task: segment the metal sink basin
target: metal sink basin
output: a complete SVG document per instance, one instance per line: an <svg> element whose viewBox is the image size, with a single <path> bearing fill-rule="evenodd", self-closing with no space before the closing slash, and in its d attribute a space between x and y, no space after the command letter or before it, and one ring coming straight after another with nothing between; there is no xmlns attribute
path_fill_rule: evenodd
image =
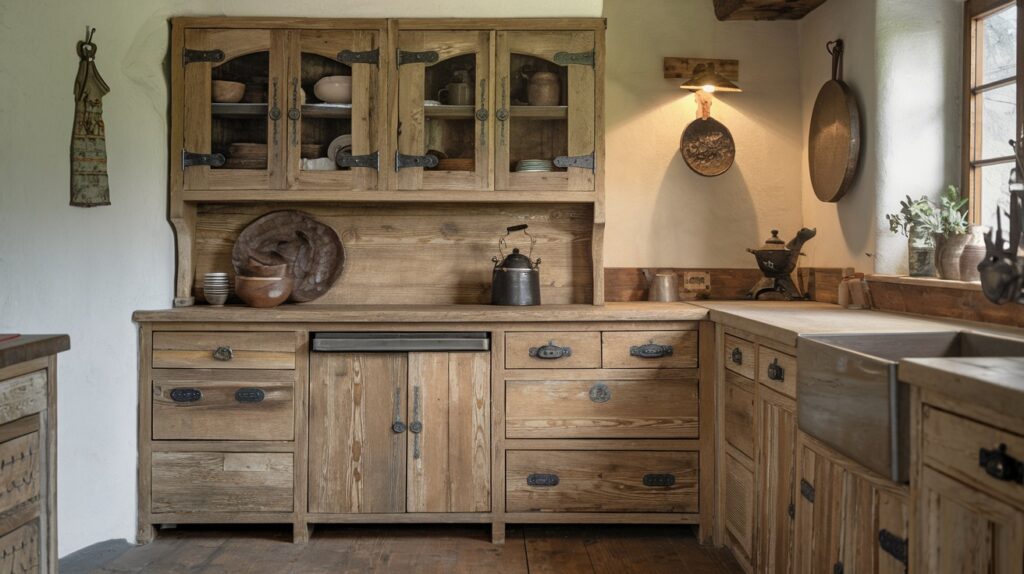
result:
<svg viewBox="0 0 1024 574"><path fill-rule="evenodd" d="M898 361L908 358L997 357L1024 356L1024 341L960 332L926 333L846 334L801 336L798 341L798 420L800 429L869 469L898 482L907 482L909 470L909 389L898 381Z"/></svg>

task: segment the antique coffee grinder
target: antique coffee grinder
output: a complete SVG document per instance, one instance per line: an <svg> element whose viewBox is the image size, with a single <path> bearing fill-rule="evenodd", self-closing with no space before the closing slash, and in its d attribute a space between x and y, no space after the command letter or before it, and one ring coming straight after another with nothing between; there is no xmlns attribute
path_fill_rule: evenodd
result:
<svg viewBox="0 0 1024 574"><path fill-rule="evenodd" d="M771 230L771 236L760 249L748 249L755 257L759 267L765 276L751 290L747 295L747 299L767 299L798 300L805 299L791 276L797 265L803 244L816 235L816 229L802 228L790 243L785 243L778 236L779 230Z"/></svg>

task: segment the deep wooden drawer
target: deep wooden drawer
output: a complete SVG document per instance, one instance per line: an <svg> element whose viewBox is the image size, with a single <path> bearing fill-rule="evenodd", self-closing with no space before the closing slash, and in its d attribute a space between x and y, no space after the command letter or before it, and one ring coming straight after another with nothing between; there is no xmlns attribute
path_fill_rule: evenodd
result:
<svg viewBox="0 0 1024 574"><path fill-rule="evenodd" d="M796 399L797 371L797 362L795 357L761 345L758 350L758 381L774 390L792 398Z"/></svg>
<svg viewBox="0 0 1024 574"><path fill-rule="evenodd" d="M296 335L290 332L155 332L153 336L153 350L152 359L154 368L262 369L295 369Z"/></svg>
<svg viewBox="0 0 1024 574"><path fill-rule="evenodd" d="M40 493L40 482L43 476L43 466L44 459L41 452L39 416L32 416L0 426L0 514L30 503L37 504Z"/></svg>
<svg viewBox="0 0 1024 574"><path fill-rule="evenodd" d="M47 406L47 389L48 379L46 370L39 370L12 378L0 381L0 424L5 424L16 420L45 410Z"/></svg>
<svg viewBox="0 0 1024 574"><path fill-rule="evenodd" d="M756 347L754 343L731 335L726 335L724 341L724 351L722 359L727 369L737 373L751 380L755 380L756 368Z"/></svg>
<svg viewBox="0 0 1024 574"><path fill-rule="evenodd" d="M724 440L752 460L754 456L754 382L730 371L726 371L725 375L723 393L724 427Z"/></svg>
<svg viewBox="0 0 1024 574"><path fill-rule="evenodd" d="M41 554L40 550L39 529L38 519L33 519L10 532L0 537L0 572L9 573L26 573L39 572ZM51 566L53 572L57 571L56 565Z"/></svg>
<svg viewBox="0 0 1024 574"><path fill-rule="evenodd" d="M1011 481L1000 480L988 474L985 467L981 465L981 449L995 454L1002 445L1006 444L1006 454L1019 461L1024 461L1024 437L998 429L925 405L923 409L923 433L924 439L923 454L925 464L943 472L963 482L975 485L984 491L1019 508L1024 508L1024 485Z"/></svg>
<svg viewBox="0 0 1024 574"><path fill-rule="evenodd" d="M152 457L152 513L255 512L291 512L293 508L293 453L158 452L153 452Z"/></svg>
<svg viewBox="0 0 1024 574"><path fill-rule="evenodd" d="M628 331L624 332L602 332L602 364L604 368L622 368L631 369L654 368L696 368L698 364L698 333L694 331Z"/></svg>
<svg viewBox="0 0 1024 574"><path fill-rule="evenodd" d="M696 378L685 380L578 380L556 381L506 381L506 437L511 438L697 438L699 427L698 382Z"/></svg>
<svg viewBox="0 0 1024 574"><path fill-rule="evenodd" d="M513 369L558 368L599 368L601 364L601 334L597 332L511 332L506 334L506 368Z"/></svg>
<svg viewBox="0 0 1024 574"><path fill-rule="evenodd" d="M506 451L506 506L508 512L626 512L693 513L698 512L698 452L643 451ZM673 484L664 487L667 480Z"/></svg>
<svg viewBox="0 0 1024 574"><path fill-rule="evenodd" d="M248 371L227 371L177 370L173 371L157 371L152 386L152 431L154 440L292 440L294 436L294 373L290 371Z"/></svg>

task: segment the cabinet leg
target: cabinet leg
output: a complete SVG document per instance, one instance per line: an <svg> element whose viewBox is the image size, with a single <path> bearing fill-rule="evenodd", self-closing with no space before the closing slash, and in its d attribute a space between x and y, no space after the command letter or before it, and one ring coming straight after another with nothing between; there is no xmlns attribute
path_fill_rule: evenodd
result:
<svg viewBox="0 0 1024 574"><path fill-rule="evenodd" d="M503 545L505 542L506 530L505 523L497 522L492 523L492 544Z"/></svg>
<svg viewBox="0 0 1024 574"><path fill-rule="evenodd" d="M304 545L308 543L312 532L313 526L305 523L296 522L293 526L293 543L295 544Z"/></svg>
<svg viewBox="0 0 1024 574"><path fill-rule="evenodd" d="M136 543L142 545L148 544L153 541L155 534L155 528L150 524L143 524L139 523L137 528Z"/></svg>

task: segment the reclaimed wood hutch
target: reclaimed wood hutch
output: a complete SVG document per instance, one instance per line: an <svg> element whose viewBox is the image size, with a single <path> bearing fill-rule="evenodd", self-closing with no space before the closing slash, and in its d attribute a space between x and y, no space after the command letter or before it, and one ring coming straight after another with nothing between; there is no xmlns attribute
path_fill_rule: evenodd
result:
<svg viewBox="0 0 1024 574"><path fill-rule="evenodd" d="M139 431L139 541L149 541L161 523L292 523L297 543L307 540L313 523L463 522L492 524L494 541L503 540L505 523L596 522L700 524L703 539L711 536L714 454L711 379L713 330L704 310L682 304L603 304L605 22L600 19L527 19L359 20L266 18L175 18L172 24L171 60L170 219L178 237L175 309L135 313L140 328ZM336 229L346 248L345 268L338 282L314 304L289 304L270 310L203 305L201 278L209 271L230 271L234 238L255 217L280 209L301 209ZM490 260L506 227L526 222L537 241L534 256L542 257L542 307L489 307ZM410 332L486 332L490 351L459 353L312 353L310 337L319 332ZM540 70L557 74L561 92L559 105L527 106L525 76ZM342 170L310 171L303 160L322 153L340 135L351 135L351 156ZM320 103L312 85L327 74L352 76L352 104ZM471 78L473 104L432 103L457 71ZM210 103L214 79L246 82L245 100L232 104ZM516 172L520 159L555 159L555 172ZM266 144L266 157L231 157L239 142ZM428 154L461 160L433 166ZM542 359L535 350L547 346L559 352Z"/></svg>

